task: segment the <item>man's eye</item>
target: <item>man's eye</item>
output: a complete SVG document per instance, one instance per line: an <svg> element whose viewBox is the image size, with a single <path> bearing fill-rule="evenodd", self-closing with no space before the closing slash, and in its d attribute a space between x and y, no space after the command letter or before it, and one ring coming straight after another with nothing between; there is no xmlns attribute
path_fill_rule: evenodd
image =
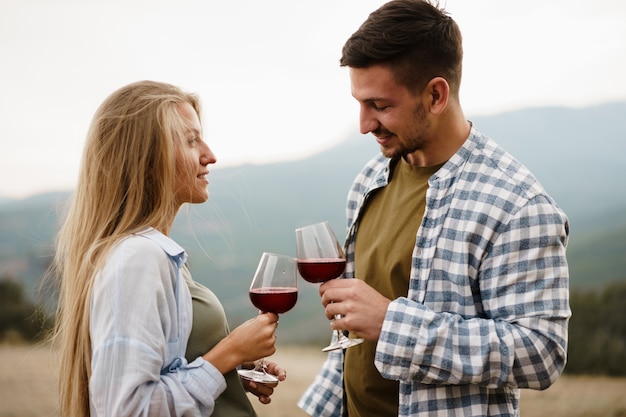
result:
<svg viewBox="0 0 626 417"><path fill-rule="evenodd" d="M378 104L373 102L372 104L372 108L377 111L383 111L389 107L386 105L378 105Z"/></svg>

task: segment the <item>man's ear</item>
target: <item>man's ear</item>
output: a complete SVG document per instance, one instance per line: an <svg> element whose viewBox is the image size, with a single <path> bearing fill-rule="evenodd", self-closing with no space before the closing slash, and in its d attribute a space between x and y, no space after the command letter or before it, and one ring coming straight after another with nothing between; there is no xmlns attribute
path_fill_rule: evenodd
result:
<svg viewBox="0 0 626 417"><path fill-rule="evenodd" d="M447 106L450 88L446 80L442 77L436 77L431 79L424 90L425 96L424 98L426 107L429 111L429 112L437 115L442 113Z"/></svg>

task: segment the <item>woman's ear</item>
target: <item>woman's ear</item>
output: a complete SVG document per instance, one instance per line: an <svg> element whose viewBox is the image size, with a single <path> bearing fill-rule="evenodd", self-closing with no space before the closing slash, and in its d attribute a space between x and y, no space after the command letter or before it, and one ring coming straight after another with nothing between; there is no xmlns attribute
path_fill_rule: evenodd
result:
<svg viewBox="0 0 626 417"><path fill-rule="evenodd" d="M425 96L425 104L430 113L438 115L441 114L446 107L448 102L450 89L446 80L442 77L436 77L431 79L424 90Z"/></svg>

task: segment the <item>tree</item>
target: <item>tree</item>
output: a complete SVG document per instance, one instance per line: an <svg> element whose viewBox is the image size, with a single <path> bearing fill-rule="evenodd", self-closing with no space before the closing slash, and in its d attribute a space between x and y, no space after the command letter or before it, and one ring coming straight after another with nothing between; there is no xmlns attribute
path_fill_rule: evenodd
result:
<svg viewBox="0 0 626 417"><path fill-rule="evenodd" d="M602 292L576 290L571 292L570 303L573 314L570 321L569 330L568 362L566 372L572 374L602 374L614 376L626 376L626 285L623 281L608 285Z"/></svg>
<svg viewBox="0 0 626 417"><path fill-rule="evenodd" d="M41 340L46 336L52 325L52 320L40 306L35 305L26 298L24 291L23 285L16 280L6 276L0 279L0 340L4 340L17 334L22 339L29 342Z"/></svg>

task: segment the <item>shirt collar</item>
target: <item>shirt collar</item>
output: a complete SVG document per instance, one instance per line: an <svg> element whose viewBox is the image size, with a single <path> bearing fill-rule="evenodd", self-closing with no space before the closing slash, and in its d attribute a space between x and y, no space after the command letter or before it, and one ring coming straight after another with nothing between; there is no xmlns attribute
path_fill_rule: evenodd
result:
<svg viewBox="0 0 626 417"><path fill-rule="evenodd" d="M176 263L180 268L187 261L187 255L182 247L179 245L172 239L152 227L148 227L148 228L136 234L147 238L158 244Z"/></svg>

